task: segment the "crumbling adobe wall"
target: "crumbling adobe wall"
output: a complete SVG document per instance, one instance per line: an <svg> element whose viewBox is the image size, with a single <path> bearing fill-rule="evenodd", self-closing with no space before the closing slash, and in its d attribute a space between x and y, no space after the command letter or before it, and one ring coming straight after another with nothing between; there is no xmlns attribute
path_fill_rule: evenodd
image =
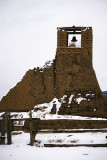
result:
<svg viewBox="0 0 107 160"><path fill-rule="evenodd" d="M7 95L3 97L2 101L0 103L0 110L3 111L27 111L34 107L35 105L43 103L49 102L53 99L55 95L54 86L54 65L52 64L48 66L48 63L46 67L45 65L44 68L35 68L32 70L27 71L21 82L20 82L13 88L9 91Z"/></svg>
<svg viewBox="0 0 107 160"><path fill-rule="evenodd" d="M61 106L58 113L63 115L66 114L70 114L88 116L104 117L107 118L107 101L102 92L98 84L94 70L92 64L92 29L91 27L85 28L87 27L82 27L81 34L81 47L77 48L67 47L67 39L68 37L66 29L58 29L57 36L57 48L55 60L51 64L47 64L42 68L36 68L27 72L23 78L21 82L20 82L12 89L9 92L0 102L0 111L27 111L33 108L35 105L43 103L48 103L54 99L54 98L58 98L59 102L61 102ZM56 104L54 103L52 108L51 113L56 113Z"/></svg>

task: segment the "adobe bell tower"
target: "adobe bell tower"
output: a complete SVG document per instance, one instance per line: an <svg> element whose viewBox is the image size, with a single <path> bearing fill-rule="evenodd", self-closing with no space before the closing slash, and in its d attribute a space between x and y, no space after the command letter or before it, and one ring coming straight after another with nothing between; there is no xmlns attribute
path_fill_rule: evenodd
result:
<svg viewBox="0 0 107 160"><path fill-rule="evenodd" d="M57 30L57 41L56 62L56 89L57 95L59 99L63 96L63 100L62 105L59 111L59 114L73 114L89 116L96 116L100 114L100 112L104 112L107 108L107 101L103 95L101 91L98 83L96 77L92 64L92 52L93 46L92 48L93 42L92 27L78 27L72 26L74 27L58 27Z"/></svg>

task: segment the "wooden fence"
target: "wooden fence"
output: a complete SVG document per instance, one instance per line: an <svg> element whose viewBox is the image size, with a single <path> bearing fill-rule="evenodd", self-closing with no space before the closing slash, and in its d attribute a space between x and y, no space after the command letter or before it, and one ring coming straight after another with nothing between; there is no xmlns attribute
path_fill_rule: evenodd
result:
<svg viewBox="0 0 107 160"><path fill-rule="evenodd" d="M5 113L2 120L0 120L1 135L0 138L0 144L5 144L5 139L7 138L7 145L12 143L12 136L11 132L14 131L22 131L30 133L30 144L33 145L34 143L36 134L40 131L43 131L48 130L48 132L53 130L60 133L62 129L64 132L65 130L74 129L105 129L103 128L107 129L107 120L77 120L63 119L45 120L41 120L38 118L32 118L31 114L30 117L31 118L25 119L27 118L19 119L11 119L10 117L10 113ZM22 126L15 125L15 123L13 123L17 121L19 122L24 121L24 125ZM5 133L7 133L7 137L6 137L5 138Z"/></svg>

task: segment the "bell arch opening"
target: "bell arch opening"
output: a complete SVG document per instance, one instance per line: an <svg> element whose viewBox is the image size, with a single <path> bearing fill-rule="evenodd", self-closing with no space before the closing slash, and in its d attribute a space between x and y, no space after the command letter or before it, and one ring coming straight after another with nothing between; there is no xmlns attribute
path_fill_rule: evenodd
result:
<svg viewBox="0 0 107 160"><path fill-rule="evenodd" d="M67 41L68 39L67 45L68 43L68 47L81 47L81 34L68 34L68 38Z"/></svg>

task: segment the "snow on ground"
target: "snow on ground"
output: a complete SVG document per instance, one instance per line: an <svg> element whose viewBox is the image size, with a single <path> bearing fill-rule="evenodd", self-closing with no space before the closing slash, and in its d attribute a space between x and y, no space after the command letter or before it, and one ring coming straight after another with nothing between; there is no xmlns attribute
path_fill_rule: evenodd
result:
<svg viewBox="0 0 107 160"><path fill-rule="evenodd" d="M53 148L49 148L26 145L29 144L30 137L29 133L23 133L18 135L13 135L12 138L13 144L11 145L1 145L0 148L0 160L51 160L76 160L106 160L107 158L107 148L105 147L97 147L99 148L93 147L72 147L64 148L66 147L60 148L59 147ZM95 133L71 133L63 134L65 133L55 134L49 134L51 133L45 134L37 134L36 140L40 143L41 140L42 142L42 144L50 141L50 143L54 141L58 141L56 142L60 144L61 140L65 143L65 142L70 141L72 141L68 143L76 143L80 144L87 143L91 144L92 143L96 144L97 143L107 143L107 141L105 138L105 137L107 134L107 133L102 133L99 132Z"/></svg>
<svg viewBox="0 0 107 160"><path fill-rule="evenodd" d="M33 118L48 119L46 120L51 119L65 119L80 120L107 120L106 118L102 118L90 117L80 116L70 115L66 115L52 114L49 113L49 107L48 109L44 109L44 111L42 110L43 106L43 104L39 106L39 110L35 112L36 111L32 110L32 118ZM29 112L12 112L10 113L12 117L11 119L15 119L13 118L18 119L29 118L30 116L29 117ZM3 112L1 113L0 114L0 119L2 119L1 116L5 113Z"/></svg>
<svg viewBox="0 0 107 160"><path fill-rule="evenodd" d="M107 147L97 147L99 148L93 147L72 147L64 148L66 147L60 148L61 147L51 148L47 148L43 147L45 143L46 144L52 144L50 143L59 144L106 144L107 142L107 138L106 140L107 133L101 132L97 132L77 133L47 133L37 134L36 139L35 145L33 146L28 145L30 141L30 134L28 133L23 133L22 131L22 134L14 135L12 135L12 140L13 144L11 145L0 145L0 160L51 160L81 160L106 160L107 158ZM47 119L66 119L85 120L107 120L107 119L101 118L84 117L80 116L68 115L59 115L57 114L60 107L62 100L64 104L65 97L62 97L61 102L57 101L59 100L55 98L49 103L47 103L36 105L32 111L32 117L34 118ZM11 117L14 118L18 119L29 118L29 112L11 112ZM50 114L53 104L56 104L56 114ZM23 125L22 121L21 123L15 121L16 125ZM4 113L2 113L4 112L0 113L0 119L1 119ZM70 102L72 99L72 95L69 100ZM13 134L15 134L14 131Z"/></svg>
<svg viewBox="0 0 107 160"><path fill-rule="evenodd" d="M48 111L44 110L46 111L39 110L35 112L33 110L32 113L32 118L37 118L49 120L47 119L65 119L80 120L107 120L106 118L102 118L90 117L81 116L69 115L64 115L54 114L50 114ZM18 119L29 118L30 116L29 117L29 112L11 112L11 114L12 118L10 119L15 119L13 118ZM0 119L3 119L1 118L2 114L3 113L0 113Z"/></svg>
<svg viewBox="0 0 107 160"><path fill-rule="evenodd" d="M43 119L66 119L79 120L107 120L107 119L103 118L89 117L78 116L70 115L65 115L51 114L47 114L46 113L45 118L40 118Z"/></svg>
<svg viewBox="0 0 107 160"><path fill-rule="evenodd" d="M106 140L107 133L96 132L92 133L90 132L86 132L88 133L49 133L41 134L37 134L36 138L37 142L39 142L39 144L37 143L34 143L39 146L44 146L44 144L53 144L51 143L60 144L103 144L107 143L107 138Z"/></svg>

